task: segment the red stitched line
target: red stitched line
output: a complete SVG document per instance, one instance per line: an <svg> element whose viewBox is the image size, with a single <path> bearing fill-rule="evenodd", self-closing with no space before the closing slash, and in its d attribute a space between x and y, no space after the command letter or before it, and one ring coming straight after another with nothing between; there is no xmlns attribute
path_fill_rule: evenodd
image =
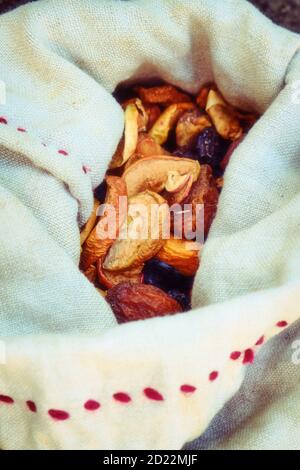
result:
<svg viewBox="0 0 300 470"><path fill-rule="evenodd" d="M3 124L7 125L8 123L7 119L5 117L1 116L0 119L0 123Z"/></svg>
<svg viewBox="0 0 300 470"><path fill-rule="evenodd" d="M116 401L123 403L129 403L131 400L131 398L127 393L123 392L118 392L114 394L113 397Z"/></svg>
<svg viewBox="0 0 300 470"><path fill-rule="evenodd" d="M9 405L14 403L14 399L12 397L5 395L0 395L0 402L2 403L9 404Z"/></svg>

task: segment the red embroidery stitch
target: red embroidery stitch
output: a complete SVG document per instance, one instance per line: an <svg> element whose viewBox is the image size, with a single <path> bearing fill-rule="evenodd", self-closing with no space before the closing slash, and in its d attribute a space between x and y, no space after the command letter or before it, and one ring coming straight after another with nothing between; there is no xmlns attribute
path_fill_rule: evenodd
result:
<svg viewBox="0 0 300 470"><path fill-rule="evenodd" d="M82 167L82 168L85 174L87 174L87 173L92 171L90 167L85 165Z"/></svg>
<svg viewBox="0 0 300 470"><path fill-rule="evenodd" d="M20 132L24 132L22 133L27 132L25 128L19 127L16 129Z"/></svg>
<svg viewBox="0 0 300 470"><path fill-rule="evenodd" d="M100 403L94 400L89 400L84 404L84 408L89 411L93 411L99 409L101 405L100 404Z"/></svg>
<svg viewBox="0 0 300 470"><path fill-rule="evenodd" d="M148 387L144 389L144 393L147 398L151 400L158 401L163 401L164 399L162 395L156 390L152 388Z"/></svg>
<svg viewBox="0 0 300 470"><path fill-rule="evenodd" d="M58 153L62 155L67 156L69 155L67 151L60 149L62 150L58 150Z"/></svg>
<svg viewBox="0 0 300 470"><path fill-rule="evenodd" d="M7 126L8 122L7 119L3 117L0 117L0 123L2 124L6 124Z"/></svg>
<svg viewBox="0 0 300 470"><path fill-rule="evenodd" d="M265 338L263 335L255 344L255 346L259 346L263 344L264 342Z"/></svg>
<svg viewBox="0 0 300 470"><path fill-rule="evenodd" d="M37 408L35 403L33 401L29 400L30 401L26 401L27 408L32 412L35 413L37 412Z"/></svg>
<svg viewBox="0 0 300 470"><path fill-rule="evenodd" d="M210 381L214 381L218 378L219 374L218 371L214 371L210 373L209 378Z"/></svg>
<svg viewBox="0 0 300 470"><path fill-rule="evenodd" d="M8 404L13 404L14 402L13 398L9 396L4 395L0 395L0 402Z"/></svg>
<svg viewBox="0 0 300 470"><path fill-rule="evenodd" d="M113 395L113 398L117 401L124 403L127 403L131 401L131 397L126 393L122 392L118 392Z"/></svg>
<svg viewBox="0 0 300 470"><path fill-rule="evenodd" d="M68 412L61 410L51 409L47 411L50 416L51 417L56 420L66 420L70 418L70 416Z"/></svg>
<svg viewBox="0 0 300 470"><path fill-rule="evenodd" d="M196 387L191 385L186 384L182 384L184 385L181 385L180 390L184 393L192 393L196 391Z"/></svg>
<svg viewBox="0 0 300 470"><path fill-rule="evenodd" d="M280 328L286 328L284 327L288 326L288 322L286 321L279 321L276 326Z"/></svg>
<svg viewBox="0 0 300 470"><path fill-rule="evenodd" d="M235 351L231 353L230 358L231 360L235 360L234 361L239 359L241 355L241 352L239 351Z"/></svg>
<svg viewBox="0 0 300 470"><path fill-rule="evenodd" d="M243 364L252 364L254 361L255 356L254 355L254 351L251 349L246 349L244 353Z"/></svg>

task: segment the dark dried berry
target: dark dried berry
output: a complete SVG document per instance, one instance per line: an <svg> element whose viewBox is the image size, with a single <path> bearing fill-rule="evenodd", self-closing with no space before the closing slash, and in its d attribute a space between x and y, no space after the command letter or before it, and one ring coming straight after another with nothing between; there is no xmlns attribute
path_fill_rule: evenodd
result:
<svg viewBox="0 0 300 470"><path fill-rule="evenodd" d="M201 164L207 164L212 165L213 169L217 168L220 163L225 155L229 145L229 142L225 140L218 134L214 128L207 128L200 133L197 142L196 146L196 150L198 155L198 159Z"/></svg>
<svg viewBox="0 0 300 470"><path fill-rule="evenodd" d="M102 180L104 181L94 190L94 195L102 204L105 200L107 191L107 184L106 180Z"/></svg>
<svg viewBox="0 0 300 470"><path fill-rule="evenodd" d="M184 292L180 291L177 289L172 289L168 290L167 294L178 302L181 306L183 310L184 311L188 311L192 309L191 302L191 293Z"/></svg>
<svg viewBox="0 0 300 470"><path fill-rule="evenodd" d="M160 260L153 258L145 264L143 272L144 277L143 278L144 283L147 284L153 285L167 292L174 289L184 293L190 293L193 285L194 277L190 276L184 276L175 268Z"/></svg>

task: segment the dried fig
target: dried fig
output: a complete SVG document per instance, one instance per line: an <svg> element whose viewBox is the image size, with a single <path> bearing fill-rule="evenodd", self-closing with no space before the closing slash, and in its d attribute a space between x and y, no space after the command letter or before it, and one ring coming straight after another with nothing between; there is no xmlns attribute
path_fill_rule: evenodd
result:
<svg viewBox="0 0 300 470"><path fill-rule="evenodd" d="M163 85L159 86L147 88L139 86L134 89L138 95L143 102L149 104L159 104L164 106L168 106L172 104L175 104L192 101L191 100L190 96L171 85Z"/></svg>
<svg viewBox="0 0 300 470"><path fill-rule="evenodd" d="M200 132L207 128L212 126L211 122L207 114L196 109L195 110L186 112L182 115L178 121L176 128L176 143L179 148L183 148L187 150L192 149L195 145L198 136Z"/></svg>
<svg viewBox="0 0 300 470"><path fill-rule="evenodd" d="M95 264L98 259L106 254L108 250L113 243L115 238L108 237L106 238L99 237L99 224L104 224L106 219L106 212L100 218L97 224L84 244L81 256L81 268L84 272L90 267L88 266ZM121 225L126 215L127 214L121 215L119 211L120 196L127 196L126 185L122 178L111 176L106 176L107 187L108 186L105 203L106 204L114 207L116 211L116 219L119 223ZM118 232L118 226L117 228L117 234Z"/></svg>
<svg viewBox="0 0 300 470"><path fill-rule="evenodd" d="M122 177L126 184L129 198L130 197L137 194L142 191L149 190L159 193L163 190L167 181L169 172L171 170L175 170L181 175L192 174L194 183L197 179L200 171L200 164L196 161L178 157L160 156L154 156L145 158L139 160L130 166L124 173Z"/></svg>
<svg viewBox="0 0 300 470"><path fill-rule="evenodd" d="M166 242L156 256L160 260L176 268L181 274L188 276L194 276L198 270L199 264L199 246L194 242L176 239L173 238L166 241Z"/></svg>
<svg viewBox="0 0 300 470"><path fill-rule="evenodd" d="M212 121L217 131L224 139L233 140L233 141L239 139L243 133L243 129L239 120L234 113L231 108L225 101L219 92L214 90L210 90L208 97L206 106L206 110Z"/></svg>
<svg viewBox="0 0 300 470"><path fill-rule="evenodd" d="M128 270L120 271L109 271L104 269L102 265L104 259L100 258L97 263L97 268L98 280L100 284L107 288L111 288L123 282L140 283L142 282L142 271L144 266L143 264L137 267Z"/></svg>
<svg viewBox="0 0 300 470"><path fill-rule="evenodd" d="M195 109L195 104L191 103L183 102L185 103L174 104L166 108L154 124L149 132L150 135L158 144L163 145L167 140L170 132L175 126L178 120L186 111Z"/></svg>
<svg viewBox="0 0 300 470"><path fill-rule="evenodd" d="M109 303L116 317L119 322L124 322L142 320L149 318L174 314L182 311L180 304L159 288L150 285L140 284L122 283L117 286L109 290L106 297L107 302Z"/></svg>
<svg viewBox="0 0 300 470"><path fill-rule="evenodd" d="M112 245L104 261L103 266L104 270L117 271L122 271L140 266L147 260L153 257L160 249L164 242L164 230L169 221L169 209L165 200L157 194L149 191L146 191L130 198L128 204L128 212L127 219L121 228L119 237Z"/></svg>

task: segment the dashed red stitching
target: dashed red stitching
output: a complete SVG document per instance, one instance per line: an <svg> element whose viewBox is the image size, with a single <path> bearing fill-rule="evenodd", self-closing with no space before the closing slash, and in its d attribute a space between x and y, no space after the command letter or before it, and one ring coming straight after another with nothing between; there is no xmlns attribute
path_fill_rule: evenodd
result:
<svg viewBox="0 0 300 470"><path fill-rule="evenodd" d="M55 420L61 421L66 420L70 418L70 414L68 412L61 410L53 409L49 409L48 412L49 416Z"/></svg>
<svg viewBox="0 0 300 470"><path fill-rule="evenodd" d="M259 346L263 344L265 340L265 337L263 336L260 338L259 339L255 344L255 346Z"/></svg>
<svg viewBox="0 0 300 470"><path fill-rule="evenodd" d="M38 412L37 411L37 407L35 403L36 402L34 402L30 400L26 401L26 403L28 410L34 413Z"/></svg>
<svg viewBox="0 0 300 470"><path fill-rule="evenodd" d="M82 168L84 173L86 174L92 171L90 167L86 165L83 165Z"/></svg>
<svg viewBox="0 0 300 470"><path fill-rule="evenodd" d="M246 349L244 353L243 364L251 364L254 362L255 354L254 356L254 351L251 349Z"/></svg>
<svg viewBox="0 0 300 470"><path fill-rule="evenodd" d="M288 326L288 322L286 321L280 321L275 325L280 328L284 328Z"/></svg>
<svg viewBox="0 0 300 470"><path fill-rule="evenodd" d="M90 411L94 411L100 408L100 403L94 400L89 400L85 402L84 407L86 410Z"/></svg>
<svg viewBox="0 0 300 470"><path fill-rule="evenodd" d="M116 401L123 403L129 403L131 400L131 398L127 393L123 392L118 392L114 394L113 397Z"/></svg>
<svg viewBox="0 0 300 470"><path fill-rule="evenodd" d="M239 351L235 351L231 353L230 358L230 359L235 361L239 359L241 355L241 352Z"/></svg>
<svg viewBox="0 0 300 470"><path fill-rule="evenodd" d="M219 374L219 372L218 371L214 371L209 374L209 379L211 382L216 380L218 378Z"/></svg>
<svg viewBox="0 0 300 470"><path fill-rule="evenodd" d="M70 154L68 152L62 149L58 150L58 153L64 156L68 156Z"/></svg>
<svg viewBox="0 0 300 470"><path fill-rule="evenodd" d="M194 393L197 389L196 387L188 384L183 384L182 386L181 384L180 390L181 392L186 393Z"/></svg>
<svg viewBox="0 0 300 470"><path fill-rule="evenodd" d="M161 393L154 389L150 387L148 387L144 389L144 394L148 399L156 401L163 401L164 399L164 398Z"/></svg>
<svg viewBox="0 0 300 470"><path fill-rule="evenodd" d="M24 128L20 127L19 127L18 126L17 131L24 133L28 131Z"/></svg>
<svg viewBox="0 0 300 470"><path fill-rule="evenodd" d="M3 403L8 404L12 404L14 403L14 399L12 397L5 395L0 395L0 402Z"/></svg>
<svg viewBox="0 0 300 470"><path fill-rule="evenodd" d="M4 124L7 125L8 123L7 119L2 116L0 118L0 124Z"/></svg>

